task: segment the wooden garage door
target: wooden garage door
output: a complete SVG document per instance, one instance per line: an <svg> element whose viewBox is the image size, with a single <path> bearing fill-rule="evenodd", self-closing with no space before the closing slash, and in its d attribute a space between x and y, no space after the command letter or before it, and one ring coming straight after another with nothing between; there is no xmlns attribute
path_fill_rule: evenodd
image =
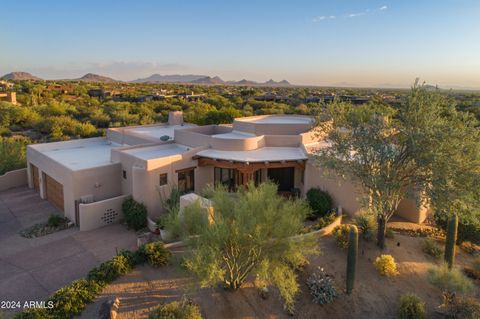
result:
<svg viewBox="0 0 480 319"><path fill-rule="evenodd" d="M46 195L48 200L63 211L64 209L63 187L62 184L61 184L49 176L45 174L45 179Z"/></svg>
<svg viewBox="0 0 480 319"><path fill-rule="evenodd" d="M40 187L39 186L39 172L37 167L32 164L31 165L31 169L33 182L34 190L38 192L39 192Z"/></svg>

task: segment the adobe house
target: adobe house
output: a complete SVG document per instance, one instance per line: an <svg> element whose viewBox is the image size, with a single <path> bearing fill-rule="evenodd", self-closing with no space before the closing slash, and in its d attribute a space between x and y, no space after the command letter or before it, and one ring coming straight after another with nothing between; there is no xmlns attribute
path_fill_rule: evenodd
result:
<svg viewBox="0 0 480 319"><path fill-rule="evenodd" d="M108 129L106 137L93 138L31 145L27 146L28 178L30 187L38 191L41 197L49 200L64 212L65 216L76 223L83 230L92 229L118 221L121 215L121 203L129 196L146 205L150 218L157 219L162 213L162 198L167 197L173 184L184 193L194 192L201 195L208 184L222 184L233 191L251 181L261 183L269 179L278 184L279 194L297 193L304 194L312 187L318 187L330 193L336 206L341 206L344 213L354 214L360 210L361 190L350 182L328 175L320 168L314 165L313 152L326 144L314 129L314 119L308 116L286 115L273 115L255 116L235 119L231 125L212 125L200 126L184 123L182 112L170 112L168 123ZM426 209L418 206L414 199L406 199L400 206L398 215L415 222L422 222L426 216Z"/></svg>

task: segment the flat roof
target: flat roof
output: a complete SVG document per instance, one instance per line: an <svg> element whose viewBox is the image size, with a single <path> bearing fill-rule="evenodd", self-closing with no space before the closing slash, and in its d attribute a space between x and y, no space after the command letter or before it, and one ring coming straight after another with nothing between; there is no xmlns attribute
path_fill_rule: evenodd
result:
<svg viewBox="0 0 480 319"><path fill-rule="evenodd" d="M158 139L163 136L168 136L172 139L174 139L174 129L194 127L196 125L186 124L183 125L157 125L147 126L129 127L125 128L125 132L131 132L137 134L141 136L153 138Z"/></svg>
<svg viewBox="0 0 480 319"><path fill-rule="evenodd" d="M122 145L103 139L93 138L95 139L84 139L81 144L77 141L65 141L60 144L56 144L54 148L53 148L38 151L55 161L72 170L77 170L86 169L111 164L111 149L123 146Z"/></svg>
<svg viewBox="0 0 480 319"><path fill-rule="evenodd" d="M216 159L241 162L262 162L269 161L273 162L280 161L305 160L307 156L301 148L295 147L265 147L256 150L246 151L224 151L212 149L204 150L197 153L198 156Z"/></svg>
<svg viewBox="0 0 480 319"><path fill-rule="evenodd" d="M136 157L144 160L148 160L166 157L177 155L184 153L192 149L183 145L173 143L171 144L167 144L151 146L135 148L122 150L122 152L132 155Z"/></svg>
<svg viewBox="0 0 480 319"><path fill-rule="evenodd" d="M234 119L243 122L249 122L261 124L312 124L314 120L310 117L306 116L300 116L290 115L292 116L284 115L269 115L265 116L253 117L249 117Z"/></svg>
<svg viewBox="0 0 480 319"><path fill-rule="evenodd" d="M242 139L249 138L257 136L256 135L249 133L233 130L233 131L226 133L212 135L212 137L220 138L225 139Z"/></svg>

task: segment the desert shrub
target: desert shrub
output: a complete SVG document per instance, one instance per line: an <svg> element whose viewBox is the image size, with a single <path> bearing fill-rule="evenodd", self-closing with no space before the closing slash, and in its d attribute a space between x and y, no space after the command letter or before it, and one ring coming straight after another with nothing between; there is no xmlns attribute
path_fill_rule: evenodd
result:
<svg viewBox="0 0 480 319"><path fill-rule="evenodd" d="M129 260L126 256L122 255L117 255L110 260L103 263L100 266L96 267L89 272L87 276L87 279L95 281L103 285L111 282L116 279L122 275L129 273L132 269L132 260Z"/></svg>
<svg viewBox="0 0 480 319"><path fill-rule="evenodd" d="M34 308L30 309L27 309L23 311L16 314L13 318L16 319L52 319L54 318L50 315L49 315L46 309L38 308ZM2 318L3 319L4 318L0 316L0 318Z"/></svg>
<svg viewBox="0 0 480 319"><path fill-rule="evenodd" d="M363 239L368 241L374 238L376 229L377 229L377 224L374 215L366 212L354 216L354 221L356 225L357 225L361 233L361 235Z"/></svg>
<svg viewBox="0 0 480 319"><path fill-rule="evenodd" d="M475 244L480 245L480 219L479 217L480 213L476 212L472 212L468 214L463 214L459 215L458 231L457 238L457 243L461 243L465 241L469 241ZM436 211L434 215L434 220L437 225L442 229L446 231L450 215L447 213Z"/></svg>
<svg viewBox="0 0 480 319"><path fill-rule="evenodd" d="M306 195L307 201L313 213L312 218L316 218L324 216L332 209L333 202L331 196L326 192L318 188L312 188L307 191Z"/></svg>
<svg viewBox="0 0 480 319"><path fill-rule="evenodd" d="M394 233L392 229L388 227L387 229L386 227L385 236L386 238L393 239L395 237Z"/></svg>
<svg viewBox="0 0 480 319"><path fill-rule="evenodd" d="M26 145L30 143L30 140L22 137L0 137L0 176L9 171L26 167Z"/></svg>
<svg viewBox="0 0 480 319"><path fill-rule="evenodd" d="M64 223L65 221L65 219L64 218L60 216L55 214L51 214L48 219L48 222L47 222L50 227L58 227Z"/></svg>
<svg viewBox="0 0 480 319"><path fill-rule="evenodd" d="M74 281L69 285L57 290L48 300L53 302L53 307L47 311L55 318L70 318L80 313L85 308L86 304L94 300L96 296L100 291L102 287L96 281L83 279L79 279Z"/></svg>
<svg viewBox="0 0 480 319"><path fill-rule="evenodd" d="M399 274L396 263L392 255L382 255L378 257L377 257L374 263L375 268L379 271L381 275L389 277L395 276Z"/></svg>
<svg viewBox="0 0 480 319"><path fill-rule="evenodd" d="M422 251L427 254L437 259L443 256L443 251L442 247L437 244L434 239L430 238L427 238L422 241L421 246Z"/></svg>
<svg viewBox="0 0 480 319"><path fill-rule="evenodd" d="M333 229L332 233L338 246L343 249L346 249L348 246L348 238L350 230L350 226L345 224L337 226Z"/></svg>
<svg viewBox="0 0 480 319"><path fill-rule="evenodd" d="M337 217L337 215L336 211L331 211L331 212L320 218L313 224L305 227L301 230L301 233L307 233L322 229L323 228L329 225L334 222Z"/></svg>
<svg viewBox="0 0 480 319"><path fill-rule="evenodd" d="M472 263L473 269L479 272L480 272L480 256L479 256L475 257L475 258Z"/></svg>
<svg viewBox="0 0 480 319"><path fill-rule="evenodd" d="M425 304L419 297L414 294L406 294L401 296L400 301L400 305L398 313L400 319L423 319L426 317L425 312Z"/></svg>
<svg viewBox="0 0 480 319"><path fill-rule="evenodd" d="M454 318L471 319L476 319L480 318L480 303L477 298L463 297L455 297L454 300L446 305L442 305L442 307L445 311L449 315Z"/></svg>
<svg viewBox="0 0 480 319"><path fill-rule="evenodd" d="M139 248L138 254L142 256L143 255L144 260L148 262L151 266L155 267L159 267L167 264L171 256L171 252L166 248L162 242L158 241L154 242L148 243Z"/></svg>
<svg viewBox="0 0 480 319"><path fill-rule="evenodd" d="M141 203L137 202L134 199L130 198L123 202L122 207L123 215L126 223L128 227L135 230L139 230L145 227L147 223L147 210L145 206Z"/></svg>
<svg viewBox="0 0 480 319"><path fill-rule="evenodd" d="M333 278L326 273L323 268L319 268L318 272L313 272L307 280L307 285L313 298L313 302L319 304L325 304L333 302L338 295L336 290L334 284Z"/></svg>
<svg viewBox="0 0 480 319"><path fill-rule="evenodd" d="M177 303L177 301L161 305L155 308L153 312L149 315L148 319L202 319L199 307L190 300L183 300Z"/></svg>
<svg viewBox="0 0 480 319"><path fill-rule="evenodd" d="M473 285L471 281L457 268L452 268L450 271L446 265L436 266L428 269L427 278L429 282L443 290L448 292L455 293L464 293L472 291Z"/></svg>

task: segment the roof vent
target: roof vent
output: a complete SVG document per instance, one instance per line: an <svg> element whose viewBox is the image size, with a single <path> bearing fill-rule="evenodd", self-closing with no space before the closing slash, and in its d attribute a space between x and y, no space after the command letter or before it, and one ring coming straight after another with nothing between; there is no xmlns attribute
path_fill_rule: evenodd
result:
<svg viewBox="0 0 480 319"><path fill-rule="evenodd" d="M166 135L164 135L160 137L160 140L163 141L168 141L170 138L170 136Z"/></svg>

